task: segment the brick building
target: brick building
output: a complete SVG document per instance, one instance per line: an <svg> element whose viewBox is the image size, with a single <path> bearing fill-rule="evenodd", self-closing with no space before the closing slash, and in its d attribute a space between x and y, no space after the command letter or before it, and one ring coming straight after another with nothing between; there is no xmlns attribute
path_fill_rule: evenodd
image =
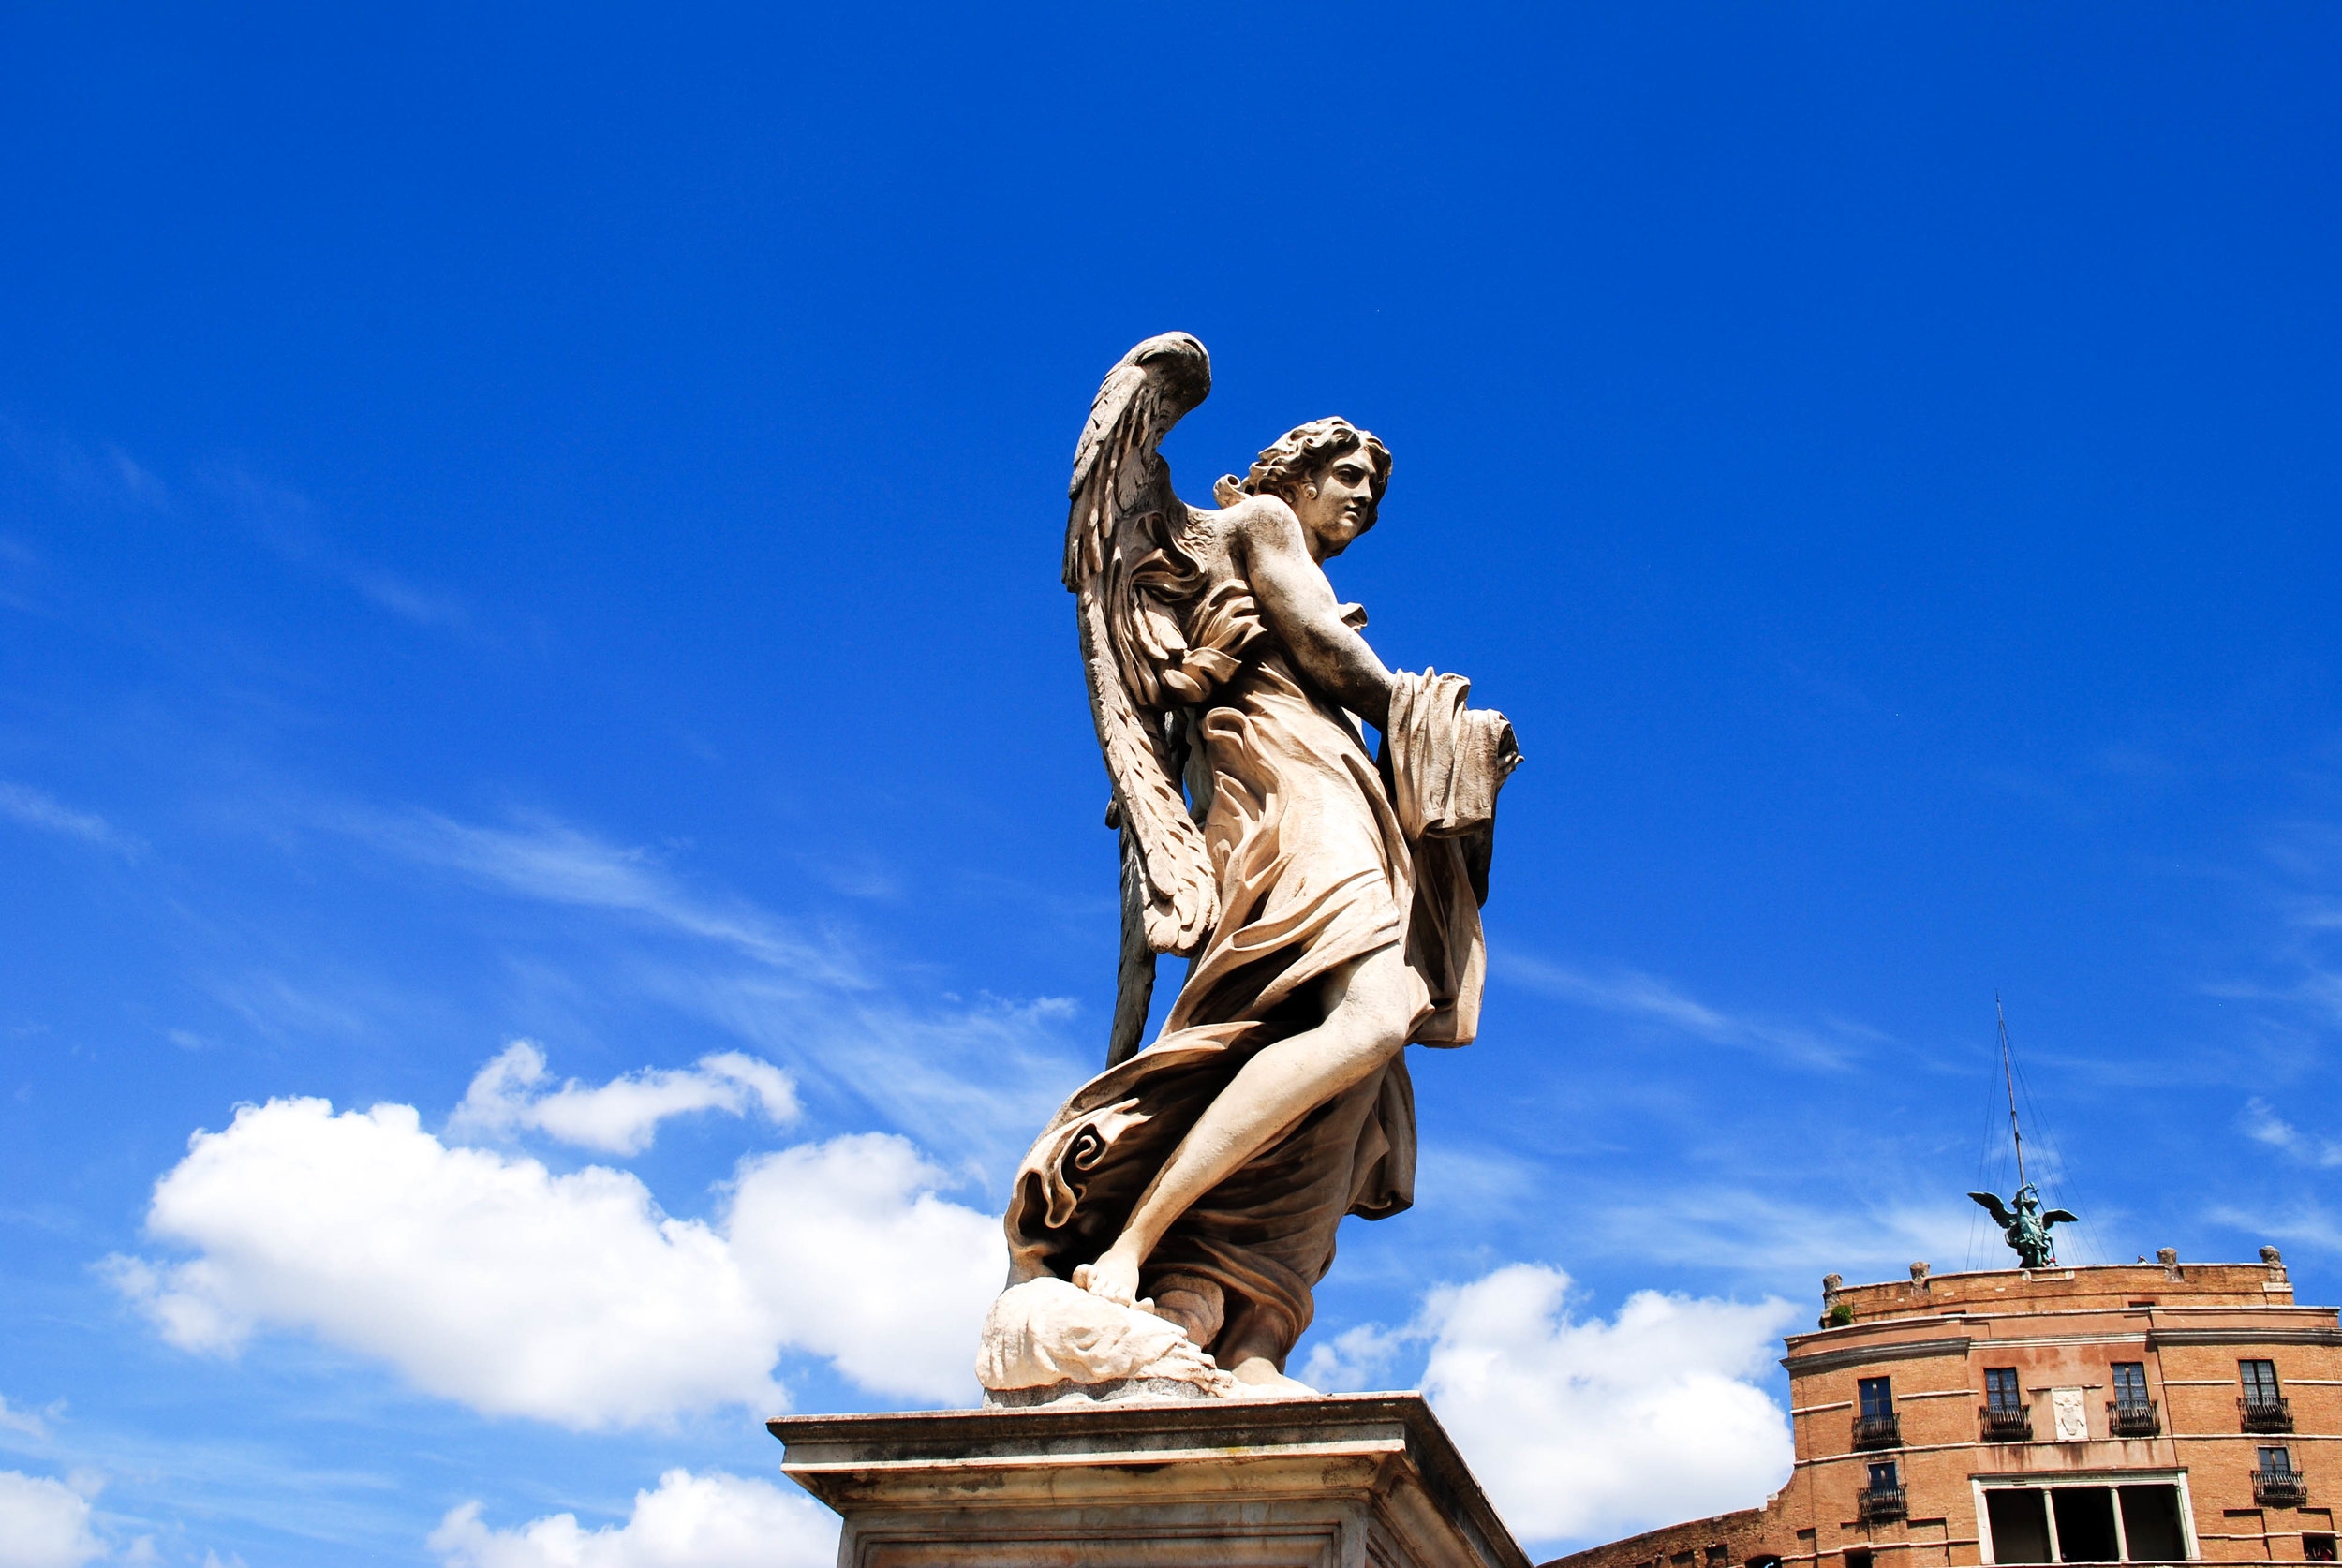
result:
<svg viewBox="0 0 2342 1568"><path fill-rule="evenodd" d="M1562 1558L1547 1568L1937 1568L1981 1563L2336 1561L2333 1499L2342 1496L2342 1329L2334 1308L2298 1307L2277 1250L2263 1248L2261 1265L2179 1265L2168 1250L2157 1264L1934 1275L1916 1264L1910 1280L1848 1287L1826 1279L1822 1327L1786 1339L1796 1460L1790 1479L1763 1507L1692 1521Z"/></svg>

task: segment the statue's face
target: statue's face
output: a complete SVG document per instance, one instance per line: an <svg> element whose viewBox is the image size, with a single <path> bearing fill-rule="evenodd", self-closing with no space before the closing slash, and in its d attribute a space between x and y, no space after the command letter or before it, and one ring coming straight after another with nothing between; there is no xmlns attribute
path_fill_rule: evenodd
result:
<svg viewBox="0 0 2342 1568"><path fill-rule="evenodd" d="M1372 489L1373 469L1363 445L1336 457L1291 504L1305 531L1312 556L1321 562L1341 554L1356 537L1371 525L1375 510Z"/></svg>

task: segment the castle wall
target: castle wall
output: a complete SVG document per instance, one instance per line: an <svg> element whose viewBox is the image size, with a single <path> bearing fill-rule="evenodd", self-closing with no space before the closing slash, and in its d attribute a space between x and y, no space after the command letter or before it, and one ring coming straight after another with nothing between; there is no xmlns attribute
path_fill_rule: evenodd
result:
<svg viewBox="0 0 2342 1568"><path fill-rule="evenodd" d="M1796 1461L1790 1480L1763 1508L1689 1522L1558 1560L1568 1568L1743 1568L1776 1557L1786 1568L1961 1568L1986 1562L2203 1561L2304 1562L2334 1560L2333 1496L2342 1491L2342 1326L2334 1309L2299 1307L2274 1250L2260 1265L2169 1264L1931 1276L1829 1291L1822 1328L1786 1339ZM2279 1394L2244 1409L2243 1361L2271 1362ZM2117 1365L2138 1368L2153 1415L2117 1398ZM1885 1378L1891 1412L1863 1420L1862 1380ZM2277 1481L2263 1473L2262 1450L2276 1451ZM1996 1375L2007 1410L1989 1413Z"/></svg>

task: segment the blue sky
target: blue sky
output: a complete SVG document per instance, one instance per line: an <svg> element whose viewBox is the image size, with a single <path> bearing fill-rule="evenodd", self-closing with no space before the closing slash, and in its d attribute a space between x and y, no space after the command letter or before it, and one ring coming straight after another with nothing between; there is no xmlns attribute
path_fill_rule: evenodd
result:
<svg viewBox="0 0 2342 1568"><path fill-rule="evenodd" d="M1071 446L1098 376L1139 337L1180 328L1209 345L1219 386L1165 447L1190 497L1296 422L1338 411L1384 436L1398 460L1379 530L1332 569L1389 663L1460 671L1517 723L1530 762L1506 791L1489 920L1492 981L1480 1043L1415 1062L1426 1156L1416 1212L1348 1232L1300 1362L1328 1386L1425 1386L1524 1538L1553 1547L1760 1499L1786 1465L1773 1336L1812 1319L1818 1280L1997 1263L1965 1189L2001 1179L1992 997L2006 996L2050 1197L2084 1214L2068 1262L2286 1252L2305 1301L2341 1295L2342 766L2335 16L2315 8L1911 7L1053 10L151 10L34 6L0 26L0 1519L52 1531L39 1562L541 1564L728 1564L751 1538L823 1561L823 1523L775 1480L762 1414L952 1401L1007 1168L1103 1049L1115 954L1114 851L1056 562Z"/></svg>

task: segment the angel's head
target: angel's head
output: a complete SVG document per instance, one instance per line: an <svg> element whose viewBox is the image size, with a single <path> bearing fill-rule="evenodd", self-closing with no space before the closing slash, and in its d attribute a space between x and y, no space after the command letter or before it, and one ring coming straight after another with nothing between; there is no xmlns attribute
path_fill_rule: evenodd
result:
<svg viewBox="0 0 2342 1568"><path fill-rule="evenodd" d="M1297 427L1261 452L1239 487L1249 495L1273 494L1290 504L1302 524L1313 555L1320 561L1338 555L1374 524L1392 466L1391 453L1378 438L1338 417L1328 417Z"/></svg>

